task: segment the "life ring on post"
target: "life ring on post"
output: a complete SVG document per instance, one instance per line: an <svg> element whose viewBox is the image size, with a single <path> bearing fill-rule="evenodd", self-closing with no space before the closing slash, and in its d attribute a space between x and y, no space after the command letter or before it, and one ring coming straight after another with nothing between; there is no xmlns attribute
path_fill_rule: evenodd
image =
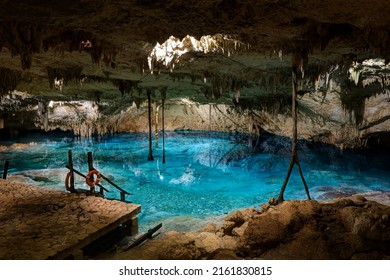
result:
<svg viewBox="0 0 390 280"><path fill-rule="evenodd" d="M71 189L69 185L70 178L71 176L71 172L68 172L65 179L65 186L67 191L71 191Z"/></svg>
<svg viewBox="0 0 390 280"><path fill-rule="evenodd" d="M86 178L86 182L88 186L90 186L91 189L95 187L100 181L101 177L101 175L99 171L95 169L93 169L87 174ZM90 179L93 178L93 175L96 175L96 179L94 181Z"/></svg>

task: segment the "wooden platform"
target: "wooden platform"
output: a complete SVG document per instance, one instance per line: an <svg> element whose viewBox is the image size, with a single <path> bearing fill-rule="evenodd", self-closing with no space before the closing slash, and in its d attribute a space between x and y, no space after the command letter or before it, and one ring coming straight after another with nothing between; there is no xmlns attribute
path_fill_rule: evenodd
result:
<svg viewBox="0 0 390 280"><path fill-rule="evenodd" d="M82 194L76 194L23 184L0 179L0 259L25 259L29 260L36 259L63 259L76 254L88 244L123 224L133 225L133 233L138 232L137 216L140 212L141 206Z"/></svg>

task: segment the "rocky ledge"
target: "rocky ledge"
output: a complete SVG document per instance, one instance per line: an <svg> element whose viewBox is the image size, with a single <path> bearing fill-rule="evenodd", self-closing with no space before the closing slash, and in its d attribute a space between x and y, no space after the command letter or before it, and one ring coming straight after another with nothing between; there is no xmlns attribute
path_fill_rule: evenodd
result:
<svg viewBox="0 0 390 280"><path fill-rule="evenodd" d="M264 203L261 210L253 208L233 212L226 216L223 222L219 225L213 223L209 224L200 231L183 233L170 231L137 247L122 252L118 249L116 253L102 256L102 258L123 259L183 259L187 260L196 259L390 259L390 207L367 199L361 195L338 199L331 202L305 201L286 201L280 205L272 206ZM389 194L386 194L388 202Z"/></svg>

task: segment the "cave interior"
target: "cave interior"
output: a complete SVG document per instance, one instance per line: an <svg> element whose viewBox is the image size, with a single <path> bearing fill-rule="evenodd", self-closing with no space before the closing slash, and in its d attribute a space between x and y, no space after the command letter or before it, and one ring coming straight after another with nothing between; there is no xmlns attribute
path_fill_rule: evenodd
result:
<svg viewBox="0 0 390 280"><path fill-rule="evenodd" d="M122 132L143 132L148 130L148 106L152 110L153 130L162 130L161 117L165 105L165 129L240 132L260 135L268 133L292 138L292 100L294 84L293 74L297 74L296 89L298 139L329 144L341 149L390 151L390 2L386 0L292 0L202 0L78 0L74 1L26 0L17 1L0 0L0 140L18 137L36 131L62 131L85 137ZM351 258L354 253L324 254L325 258ZM254 244L246 256L252 257L252 248L259 256L258 244ZM378 239L387 241L385 256L389 257L388 235ZM370 203L358 200L352 203L374 208ZM333 242L322 246L336 249L337 234ZM260 231L267 228L254 221L253 228ZM277 236L281 231L270 224L269 228L276 230L270 236ZM388 229L388 210L386 210L386 229L378 232L385 234ZM253 240L250 230L246 230L247 240ZM362 226L364 234L373 234ZM253 231L263 238L264 234ZM317 209L317 205L308 205Z"/></svg>
<svg viewBox="0 0 390 280"><path fill-rule="evenodd" d="M1 1L0 42L0 93L2 100L0 107L1 131L12 136L19 131L35 129L50 130L61 129L87 135L109 132L147 130L143 125L128 127L114 125L107 119L135 104L141 109L150 93L153 102L161 104L163 98L167 106L171 104L222 106L228 111L234 111L232 118L248 113L252 115L250 126L230 127L225 130L255 133L267 132L290 137L289 125L277 124L275 120L283 116L282 122L288 122L291 103L291 68L296 67L299 73L298 90L299 121L307 128L298 136L305 139L330 143L342 148L389 147L389 114L389 2L384 0L366 1L277 1L214 0L206 1L163 0L159 1L99 1L95 0L71 1L31 1ZM62 121L51 117L50 113L56 105L77 100L88 100L97 104L100 117L85 131L64 117ZM189 124L181 127L188 129L206 129ZM176 129L181 125L171 125L167 116L167 128ZM255 117L259 111L269 113ZM220 125L213 130L224 130Z"/></svg>

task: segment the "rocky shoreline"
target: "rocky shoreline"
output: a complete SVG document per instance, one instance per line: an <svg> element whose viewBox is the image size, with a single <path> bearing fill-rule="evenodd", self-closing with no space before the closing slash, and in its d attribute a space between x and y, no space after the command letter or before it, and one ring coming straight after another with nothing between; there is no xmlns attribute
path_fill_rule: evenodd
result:
<svg viewBox="0 0 390 280"><path fill-rule="evenodd" d="M223 217L216 217L208 222L199 230L182 232L170 230L162 233L138 246L127 250L137 236L129 237L123 239L107 249L99 252L94 252L94 256L86 255L87 258L97 259L140 260L189 260L212 259L226 260L233 259L322 259L326 260L337 259L390 259L390 191L377 191L339 198L332 201L300 200L286 201L278 205L262 204L260 208L248 208L234 211ZM172 220L171 223L185 223L185 220ZM199 224L200 221L191 220Z"/></svg>
<svg viewBox="0 0 390 280"><path fill-rule="evenodd" d="M360 195L337 199L331 202L305 201L286 201L279 205L274 206L264 203L260 209L250 208L242 210L237 210L227 215L221 224L211 223L199 231L185 232L169 231L139 246L126 251L120 245L110 252L106 252L96 257L103 259L178 259L186 260L207 259L335 259L390 259L390 196L388 192L373 195L365 194L369 199L378 199L381 203L367 199Z"/></svg>

